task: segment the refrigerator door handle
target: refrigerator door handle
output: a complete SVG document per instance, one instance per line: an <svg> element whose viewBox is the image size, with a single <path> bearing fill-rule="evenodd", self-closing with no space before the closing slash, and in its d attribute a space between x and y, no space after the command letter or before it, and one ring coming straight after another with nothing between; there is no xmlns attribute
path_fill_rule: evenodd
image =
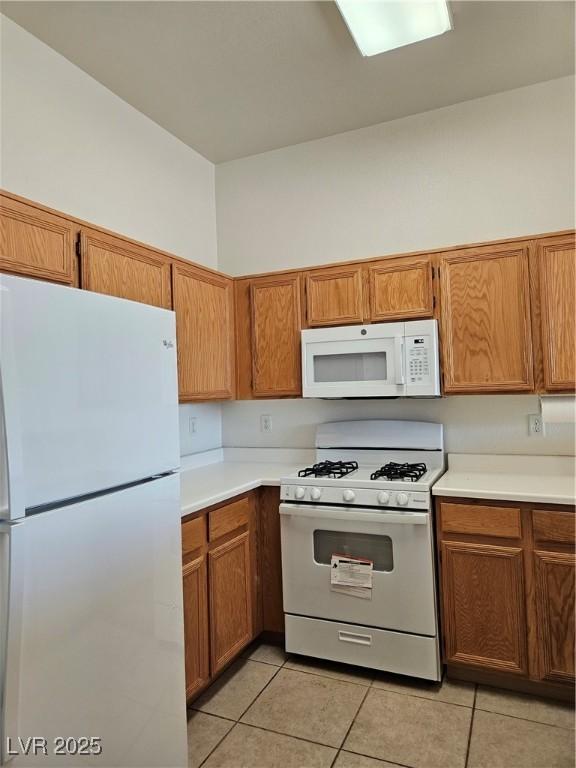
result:
<svg viewBox="0 0 576 768"><path fill-rule="evenodd" d="M0 522L0 630L1 634L0 639L0 765L6 765L11 758L7 753L8 737L12 737L13 743L19 734L18 720L19 706L19 689L22 629L22 612L24 593L24 560L25 555L24 536L24 523L9 524Z"/></svg>

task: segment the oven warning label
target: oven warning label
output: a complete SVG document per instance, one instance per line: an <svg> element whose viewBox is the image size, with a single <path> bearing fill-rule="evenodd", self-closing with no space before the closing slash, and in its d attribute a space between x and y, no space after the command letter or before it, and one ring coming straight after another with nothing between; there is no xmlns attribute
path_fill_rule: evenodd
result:
<svg viewBox="0 0 576 768"><path fill-rule="evenodd" d="M353 558L349 556L337 554L333 554L331 558L331 590L343 594L365 599L371 599L372 593L373 561L367 559L357 558Z"/></svg>

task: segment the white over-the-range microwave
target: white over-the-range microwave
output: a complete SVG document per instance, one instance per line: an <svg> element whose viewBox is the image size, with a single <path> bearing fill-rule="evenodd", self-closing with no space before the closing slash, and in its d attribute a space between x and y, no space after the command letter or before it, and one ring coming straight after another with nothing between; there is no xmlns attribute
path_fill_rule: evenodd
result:
<svg viewBox="0 0 576 768"><path fill-rule="evenodd" d="M440 395L440 377L437 320L426 320L312 329L302 330L302 397L329 398L430 397Z"/></svg>

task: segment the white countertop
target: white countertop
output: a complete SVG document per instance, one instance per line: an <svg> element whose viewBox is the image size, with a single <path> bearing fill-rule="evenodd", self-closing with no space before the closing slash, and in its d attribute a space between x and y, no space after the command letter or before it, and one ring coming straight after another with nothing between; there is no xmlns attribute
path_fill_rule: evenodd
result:
<svg viewBox="0 0 576 768"><path fill-rule="evenodd" d="M278 486L282 477L293 473L302 468L303 464L262 462L253 461L249 462L229 461L224 460L195 468L181 469L181 511L182 517L261 486Z"/></svg>
<svg viewBox="0 0 576 768"><path fill-rule="evenodd" d="M555 504L576 504L575 457L553 456L533 456L448 454L448 471L434 484L432 495Z"/></svg>

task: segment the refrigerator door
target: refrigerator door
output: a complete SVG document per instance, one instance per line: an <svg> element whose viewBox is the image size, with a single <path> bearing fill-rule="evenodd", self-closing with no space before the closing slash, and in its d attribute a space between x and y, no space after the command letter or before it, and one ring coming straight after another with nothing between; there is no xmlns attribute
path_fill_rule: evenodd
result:
<svg viewBox="0 0 576 768"><path fill-rule="evenodd" d="M12 682L5 688L3 758L13 766L90 766L125 768L129 766L184 767L187 763L185 682L182 604L179 489L178 473L107 495L34 515L17 524L5 524L0 539L14 536L16 544L9 560L9 576L15 589L8 607L8 638L4 679ZM42 740L35 749L29 738L35 736Z"/></svg>
<svg viewBox="0 0 576 768"><path fill-rule="evenodd" d="M166 472L179 467L178 417L175 318L171 311L85 291L0 274L0 422L0 467L7 467L8 504L0 505L0 515L13 519L23 516L25 509L86 495Z"/></svg>

